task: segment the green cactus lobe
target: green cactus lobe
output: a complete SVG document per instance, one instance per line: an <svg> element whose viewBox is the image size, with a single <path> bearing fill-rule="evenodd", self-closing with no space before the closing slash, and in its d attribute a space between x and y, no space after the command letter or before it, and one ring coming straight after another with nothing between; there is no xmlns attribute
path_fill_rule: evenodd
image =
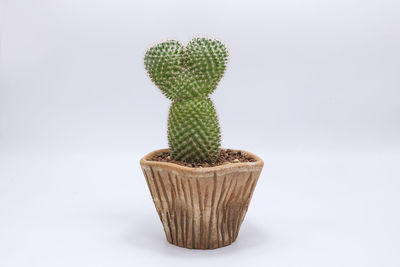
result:
<svg viewBox="0 0 400 267"><path fill-rule="evenodd" d="M171 105L168 122L168 139L172 157L187 162L212 162L216 160L220 145L221 137L218 119L215 109L212 102L209 98L194 98L183 101L176 101Z"/></svg>
<svg viewBox="0 0 400 267"><path fill-rule="evenodd" d="M173 101L169 114L168 129L168 138L171 154L175 159L190 162L211 162L216 160L220 145L220 128L215 109L212 102L208 97L216 88L225 71L228 55L227 49L220 41L206 38L194 38L185 47L177 41L172 40L160 43L150 48L145 54L145 67L151 79L160 89L165 96Z"/></svg>

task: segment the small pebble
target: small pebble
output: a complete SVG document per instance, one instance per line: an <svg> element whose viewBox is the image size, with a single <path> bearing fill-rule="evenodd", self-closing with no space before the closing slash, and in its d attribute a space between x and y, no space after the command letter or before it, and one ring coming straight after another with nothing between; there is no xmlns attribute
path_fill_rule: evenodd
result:
<svg viewBox="0 0 400 267"><path fill-rule="evenodd" d="M239 163L239 160L238 159L234 159L233 162L235 163Z"/></svg>

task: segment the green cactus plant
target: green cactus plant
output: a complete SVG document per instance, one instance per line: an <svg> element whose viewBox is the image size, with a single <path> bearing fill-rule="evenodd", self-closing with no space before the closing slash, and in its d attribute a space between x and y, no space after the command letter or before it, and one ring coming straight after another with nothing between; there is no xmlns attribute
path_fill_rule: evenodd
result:
<svg viewBox="0 0 400 267"><path fill-rule="evenodd" d="M145 55L145 67L151 79L167 98L173 101L169 111L168 126L168 139L171 155L174 159L187 162L213 162L217 159L221 140L219 121L212 100L208 97L216 88L225 71L228 55L228 51L224 44L217 40L206 38L194 38L185 47L177 41L171 40L160 43L150 48Z"/></svg>

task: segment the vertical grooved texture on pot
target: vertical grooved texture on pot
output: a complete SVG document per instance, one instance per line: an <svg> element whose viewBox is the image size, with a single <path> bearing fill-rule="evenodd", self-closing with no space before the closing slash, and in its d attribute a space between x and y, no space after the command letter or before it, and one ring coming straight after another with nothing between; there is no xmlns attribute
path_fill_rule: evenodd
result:
<svg viewBox="0 0 400 267"><path fill-rule="evenodd" d="M141 161L141 165L157 211L163 225L167 240L171 243L181 247L201 249L211 249L225 246L230 244L236 240L241 225L249 205L253 192L262 169L263 163L261 159L256 162L230 164L208 168L189 168L170 163L149 161L145 157Z"/></svg>

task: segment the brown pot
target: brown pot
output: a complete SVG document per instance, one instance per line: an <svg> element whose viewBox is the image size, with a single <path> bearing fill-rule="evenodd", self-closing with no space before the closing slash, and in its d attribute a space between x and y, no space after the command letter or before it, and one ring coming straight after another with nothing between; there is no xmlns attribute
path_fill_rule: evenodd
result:
<svg viewBox="0 0 400 267"><path fill-rule="evenodd" d="M255 187L263 166L263 160L252 153L244 152L256 159L256 162L232 163L213 167L199 168L192 168L179 165L173 163L153 161L149 160L155 154L169 150L163 149L149 153L141 159L140 163L153 199L156 209L163 225L167 240L171 243L181 247L199 249L212 249L226 246L235 241L247 210Z"/></svg>

